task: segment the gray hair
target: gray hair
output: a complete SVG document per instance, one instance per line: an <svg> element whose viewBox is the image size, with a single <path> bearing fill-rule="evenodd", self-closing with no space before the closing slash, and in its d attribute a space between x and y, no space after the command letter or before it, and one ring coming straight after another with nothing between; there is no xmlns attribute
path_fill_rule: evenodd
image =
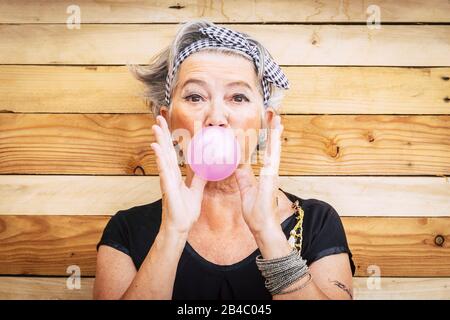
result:
<svg viewBox="0 0 450 320"><path fill-rule="evenodd" d="M128 68L135 78L144 83L145 89L143 97L155 117L160 114L161 107L165 105L165 92L166 78L168 71L172 69L175 59L182 50L192 43L204 37L199 31L199 28L213 26L215 24L203 19L195 19L181 25L172 43L152 58L149 65L144 66L127 64ZM270 97L267 105L272 108L278 113L284 96L284 90L277 87L270 82ZM259 42L248 35L243 33L247 40L258 48L258 52L262 67L264 65L264 54L270 55L266 48ZM251 59L240 51L226 48L205 48L200 51L215 52L231 55L240 55L253 62ZM255 65L255 70L257 73L259 86L258 89L262 97L263 95L261 83L264 71L261 67L259 73ZM173 82L171 96L178 81L178 72L176 72ZM172 106L168 106L170 111Z"/></svg>

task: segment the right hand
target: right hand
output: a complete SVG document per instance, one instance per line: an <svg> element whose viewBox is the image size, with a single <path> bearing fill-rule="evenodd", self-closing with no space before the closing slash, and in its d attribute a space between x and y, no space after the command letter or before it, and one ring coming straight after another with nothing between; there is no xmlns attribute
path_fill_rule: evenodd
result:
<svg viewBox="0 0 450 320"><path fill-rule="evenodd" d="M151 143L151 147L155 153L159 173L163 204L161 229L173 231L187 236L188 233L192 226L199 218L203 196L203 191L207 181L196 175L193 178L190 187L186 185L182 178L181 170L180 170L175 149L173 145L172 137L165 118L159 115L156 118L157 124L153 125L152 129L158 143Z"/></svg>

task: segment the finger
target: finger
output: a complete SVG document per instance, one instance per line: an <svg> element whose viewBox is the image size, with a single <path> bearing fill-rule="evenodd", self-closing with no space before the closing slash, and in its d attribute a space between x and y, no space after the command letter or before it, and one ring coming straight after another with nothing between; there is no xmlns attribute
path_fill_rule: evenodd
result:
<svg viewBox="0 0 450 320"><path fill-rule="evenodd" d="M264 164L261 174L266 175L276 175L278 174L280 158L281 154L281 136L284 128L281 124L281 118L277 115L272 119L270 132L268 142L268 148L266 148L264 155Z"/></svg>
<svg viewBox="0 0 450 320"><path fill-rule="evenodd" d="M167 145L165 141L163 136L162 129L156 124L155 123L152 127L152 130L155 137L155 139L161 151L160 155L162 163L163 162L168 163L167 152L166 153L167 147Z"/></svg>
<svg viewBox="0 0 450 320"><path fill-rule="evenodd" d="M160 150L160 154L159 155L161 163L163 163L167 170L166 176L172 181L169 181L178 184L182 181L182 176L181 171L178 165L178 161L176 159L174 165L173 161L174 162L170 155L171 152L175 152L174 147L170 139L170 144L167 138L167 134L164 133L162 128L157 124L153 124L152 128ZM157 120L158 123L158 117Z"/></svg>
<svg viewBox="0 0 450 320"><path fill-rule="evenodd" d="M273 129L273 134L271 142L271 148L269 158L270 165L272 168L274 174L276 175L278 174L281 154L281 139L284 128L281 124L279 119L277 125L275 129Z"/></svg>
<svg viewBox="0 0 450 320"><path fill-rule="evenodd" d="M161 129L163 133L163 136L167 143L167 145L173 146L173 143L172 134L169 129L169 125L167 123L166 119L162 116L157 116L156 119L156 121Z"/></svg>
<svg viewBox="0 0 450 320"><path fill-rule="evenodd" d="M163 137L167 144L167 150L168 160L170 161L170 165L175 169L173 170L179 170L178 165L178 159L176 153L176 151L173 144L172 134L171 134L166 121L165 118L160 115L159 114L156 118L157 122L159 125L163 133Z"/></svg>
<svg viewBox="0 0 450 320"><path fill-rule="evenodd" d="M159 114L156 118L156 122L159 127L160 127L163 134L163 136L164 140L168 143L171 142L171 137L170 132L169 132L167 123L165 119L165 118L160 115Z"/></svg>
<svg viewBox="0 0 450 320"><path fill-rule="evenodd" d="M264 165L261 169L260 176L259 192L264 195L267 200L268 201L274 197L271 197L277 189L279 185L279 168L281 153L281 136L284 128L281 124L281 120L278 115L273 121L271 125L271 139L269 145L269 150L265 154L264 161Z"/></svg>
<svg viewBox="0 0 450 320"><path fill-rule="evenodd" d="M151 143L151 147L155 153L156 157L156 160L159 173L160 180L161 190L162 193L166 193L169 189L169 184L172 179L170 179L170 169L169 169L165 160L162 153L162 150L159 144L155 143Z"/></svg>
<svg viewBox="0 0 450 320"><path fill-rule="evenodd" d="M269 130L267 145L268 146L265 151L264 156L264 161L266 161L266 157L270 157L272 150L272 143L275 137L274 138L275 131L277 128L277 123L279 120L280 119L278 115L275 115L272 119L269 125Z"/></svg>

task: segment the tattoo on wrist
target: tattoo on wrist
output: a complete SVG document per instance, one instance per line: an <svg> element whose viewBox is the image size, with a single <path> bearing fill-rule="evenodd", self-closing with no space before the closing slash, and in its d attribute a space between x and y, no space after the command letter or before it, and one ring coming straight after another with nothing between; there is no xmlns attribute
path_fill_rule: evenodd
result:
<svg viewBox="0 0 450 320"><path fill-rule="evenodd" d="M352 291L348 288L342 283L336 280L332 281L330 279L330 283L331 282L340 289L344 291L349 295L352 300L353 298Z"/></svg>

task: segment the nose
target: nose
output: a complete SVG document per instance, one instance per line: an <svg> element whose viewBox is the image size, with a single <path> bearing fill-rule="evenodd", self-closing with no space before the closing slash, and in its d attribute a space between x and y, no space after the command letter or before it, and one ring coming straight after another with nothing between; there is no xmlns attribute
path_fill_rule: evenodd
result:
<svg viewBox="0 0 450 320"><path fill-rule="evenodd" d="M228 111L226 107L227 106L225 106L219 102L213 102L210 107L207 114L206 121L206 126L220 126L225 128L229 126L228 119Z"/></svg>

